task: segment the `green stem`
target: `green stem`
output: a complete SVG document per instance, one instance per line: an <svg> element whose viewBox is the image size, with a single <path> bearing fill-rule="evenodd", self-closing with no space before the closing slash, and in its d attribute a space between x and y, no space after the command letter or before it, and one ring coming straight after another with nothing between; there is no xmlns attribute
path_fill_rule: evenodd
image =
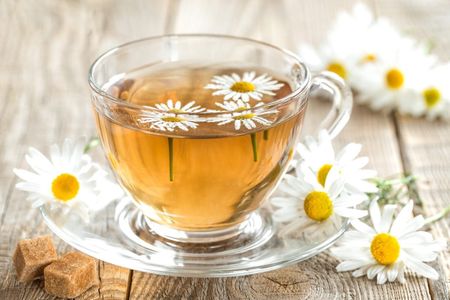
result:
<svg viewBox="0 0 450 300"><path fill-rule="evenodd" d="M83 152L86 153L87 153L94 148L98 146L100 142L98 137L91 137L88 141L84 148Z"/></svg>
<svg viewBox="0 0 450 300"><path fill-rule="evenodd" d="M450 211L450 206L445 207L442 211L437 214L426 219L425 220L425 224L430 224L435 222L438 221L446 216Z"/></svg>
<svg viewBox="0 0 450 300"><path fill-rule="evenodd" d="M268 140L269 136L269 131L268 130L264 130L263 134L263 138L264 140Z"/></svg>
<svg viewBox="0 0 450 300"><path fill-rule="evenodd" d="M169 157L169 177L170 181L173 181L173 138L169 137L168 139Z"/></svg>
<svg viewBox="0 0 450 300"><path fill-rule="evenodd" d="M258 161L257 146L256 133L251 133L251 140L253 151L253 159L256 163L257 159Z"/></svg>

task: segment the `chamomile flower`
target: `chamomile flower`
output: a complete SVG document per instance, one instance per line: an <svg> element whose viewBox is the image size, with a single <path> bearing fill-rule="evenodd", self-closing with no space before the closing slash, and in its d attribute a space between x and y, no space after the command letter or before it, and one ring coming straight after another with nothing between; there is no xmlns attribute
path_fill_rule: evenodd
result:
<svg viewBox="0 0 450 300"><path fill-rule="evenodd" d="M266 74L261 75L257 77L255 72L244 72L242 76L236 74L215 76L211 79L211 83L205 86L205 89L217 90L212 95L224 95L224 100L231 100L235 101L240 100L248 102L253 99L258 101L262 99L263 95L275 95L274 91L279 90L284 84L279 82Z"/></svg>
<svg viewBox="0 0 450 300"><path fill-rule="evenodd" d="M240 130L242 126L249 130L256 128L258 122L260 125L268 126L274 122L261 116L275 114L279 111L272 109L266 109L259 108L265 104L260 102L251 108L250 104L239 101L235 102L231 101L224 101L224 103L216 103L216 105L220 107L224 110L230 112L221 114L216 117L213 117L208 120L208 122L216 122L219 126L228 124L233 122L235 130ZM218 112L215 109L214 112Z"/></svg>
<svg viewBox="0 0 450 300"><path fill-rule="evenodd" d="M319 183L325 187L330 170L334 168L344 180L345 184L345 190L351 193L372 193L377 191L376 185L368 181L376 176L376 171L363 168L368 164L368 157L357 157L361 150L362 145L353 143L348 144L340 151L336 154L334 150L330 136L326 130L320 130L317 140L310 136L305 138L305 143L299 143L297 146L297 160L303 160L302 164L313 171Z"/></svg>
<svg viewBox="0 0 450 300"><path fill-rule="evenodd" d="M417 80L416 77L427 73L435 62L435 57L426 53L426 47L409 38L403 37L390 43L386 50L375 64L366 64L361 66L357 69L356 80L352 81L353 86L358 92L356 99L362 103L367 103L372 109L389 111L398 107L401 102L408 101L414 93L414 84Z"/></svg>
<svg viewBox="0 0 450 300"><path fill-rule="evenodd" d="M271 200L272 205L276 208L272 216L275 221L280 222L287 223L281 231L283 235L288 235L295 232L316 231L328 231L330 227L334 227L336 222L340 217L349 218L359 218L368 215L366 211L353 208L366 199L359 194L350 194L344 191L344 181L338 176L337 172L330 172L329 177L324 186L318 182L316 177L309 168L296 169L296 170L296 176L287 174L284 178L280 185L276 195Z"/></svg>
<svg viewBox="0 0 450 300"><path fill-rule="evenodd" d="M450 119L450 87L448 84L448 78L450 78L450 64L446 64L435 68L423 76L414 84L415 94L411 99L405 99L400 104L399 110L404 113L408 113L414 116L424 115L431 120L440 117L444 119Z"/></svg>
<svg viewBox="0 0 450 300"><path fill-rule="evenodd" d="M89 214L103 208L113 200L117 199L123 195L123 193L119 186L108 179L108 174L97 164L91 162L90 156L82 153L85 146L85 140L81 139L75 142L69 139L66 139L61 149L58 145L51 146L50 160L34 148L30 148L25 158L28 164L34 172L22 169L14 169L14 173L23 181L16 184L17 189L25 191L29 193L28 200L33 201L32 206L37 207L47 204L61 208L68 212L73 211L81 216L85 220L89 220Z"/></svg>
<svg viewBox="0 0 450 300"><path fill-rule="evenodd" d="M174 103L170 98L166 103L156 104L155 106L159 111L148 111L142 114L144 115L138 120L144 124L150 124L150 128L162 131L168 131L173 132L176 128L186 131L197 128L200 118L196 115L190 114L204 111L205 109L199 106L194 106L196 101L192 101L183 106L180 101Z"/></svg>
<svg viewBox="0 0 450 300"><path fill-rule="evenodd" d="M324 44L317 50L310 45L306 44L301 46L299 50L299 56L313 71L318 72L325 70L335 73L345 80L349 79L350 75L353 71L354 67L354 61L353 56L350 55L349 51L343 51L340 43L333 43L329 42Z"/></svg>
<svg viewBox="0 0 450 300"><path fill-rule="evenodd" d="M337 267L337 271L353 271L353 276L358 277L366 275L370 279L377 277L377 284L383 284L388 281L392 282L397 279L402 283L406 282L404 274L406 267L420 275L432 279L436 279L440 276L434 269L425 263L436 259L439 252L445 249L447 243L442 240L433 240L432 235L427 232L418 230L424 225L424 218L420 216L413 217L412 213L413 207L413 201L409 201L405 207L401 210L393 222L393 217L396 205L385 205L382 212L375 199L370 205L369 212L373 228L357 219L350 222L355 230L347 231L339 242L338 246L331 250L332 254L342 261Z"/></svg>
<svg viewBox="0 0 450 300"><path fill-rule="evenodd" d="M362 3L358 3L353 8L351 12L340 12L332 28L327 36L327 44L335 45L336 50L347 55L351 64L351 68L357 68L361 65L369 63L375 63L381 58L383 54L393 41L396 41L400 36L399 32L386 19L382 18L375 19L372 13L368 7ZM359 79L354 76L355 72L350 72L348 79L351 82Z"/></svg>
<svg viewBox="0 0 450 300"><path fill-rule="evenodd" d="M162 111L165 111L169 113L177 113L175 114L184 113L196 113L201 112L206 110L200 106L195 106L195 101L192 101L183 106L181 102L179 101L173 102L173 100L169 99L168 98L167 103L163 103L157 104L154 106L158 109Z"/></svg>

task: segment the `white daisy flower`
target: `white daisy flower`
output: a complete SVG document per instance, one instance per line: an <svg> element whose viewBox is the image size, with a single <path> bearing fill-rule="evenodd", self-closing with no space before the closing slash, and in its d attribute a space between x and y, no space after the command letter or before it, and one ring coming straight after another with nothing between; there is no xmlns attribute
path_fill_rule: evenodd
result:
<svg viewBox="0 0 450 300"><path fill-rule="evenodd" d="M276 208L272 216L275 221L287 223L281 231L283 235L288 235L295 232L305 232L305 230L314 232L321 231L328 231L330 227L335 227L336 222L340 217L349 218L359 218L367 215L367 211L353 208L366 199L359 194L350 194L344 191L344 181L338 176L337 172L330 172L329 177L324 186L317 181L316 177L310 169L306 168L296 169L296 176L286 174L278 189L277 196L271 198L272 205Z"/></svg>
<svg viewBox="0 0 450 300"><path fill-rule="evenodd" d="M450 64L446 64L432 69L429 73L425 74L413 85L416 92L412 98L401 102L400 105L400 111L410 114L414 116L425 115L428 119L432 120L440 117L449 120L450 118L450 87L448 83L448 78L450 78Z"/></svg>
<svg viewBox="0 0 450 300"><path fill-rule="evenodd" d="M253 99L258 101L262 99L263 95L275 95L274 91L279 90L284 84L279 82L266 74L261 75L257 77L255 72L244 72L242 77L235 73L228 75L215 76L211 79L211 83L205 86L205 89L212 89L217 91L213 92L213 95L224 95L224 100L229 100L231 99L235 101L240 100L247 102Z"/></svg>
<svg viewBox="0 0 450 300"><path fill-rule="evenodd" d="M417 82L416 76L420 76L427 73L435 62L435 57L427 54L426 47L409 38L400 37L393 41L389 42L389 46L380 56L376 63L360 65L355 71L355 78L352 82L353 87L357 90L357 100L362 103L367 103L372 109L389 111L399 107L399 104L404 101L409 101L414 93L414 83Z"/></svg>
<svg viewBox="0 0 450 300"><path fill-rule="evenodd" d="M327 43L335 46L340 53L344 53L349 57L352 68L358 68L361 64L377 62L388 47L390 47L392 41L396 41L400 37L400 33L384 18L374 18L373 14L367 6L361 3L355 5L350 13L346 12L339 13L335 22L327 37ZM349 81L358 80L351 71L348 77Z"/></svg>
<svg viewBox="0 0 450 300"><path fill-rule="evenodd" d="M199 106L194 106L196 101L192 101L183 106L180 101L174 103L170 98L165 105L165 103L157 104L155 106L159 111L148 111L143 113L143 117L138 120L144 124L150 124L150 128L162 131L168 131L173 132L176 128L186 131L197 128L198 122L202 120L196 115L190 114L204 111L205 109Z"/></svg>
<svg viewBox="0 0 450 300"><path fill-rule="evenodd" d="M341 43L333 43L329 42L324 44L317 50L310 45L306 44L302 45L299 50L299 56L308 66L312 71L317 72L325 70L335 73L345 80L348 80L354 68L354 57L349 54L348 51L342 51Z"/></svg>
<svg viewBox="0 0 450 300"><path fill-rule="evenodd" d="M420 216L412 217L413 201L409 201L407 205L401 210L393 222L393 217L396 205L385 205L382 212L375 199L370 205L369 212L373 227L358 220L350 221L355 230L347 231L339 242L339 246L332 249L331 253L342 261L337 267L337 272L352 271L353 277L366 276L370 279L377 277L377 284L383 284L388 281L392 282L398 279L401 283L405 283L405 267L418 274L431 279L436 279L440 276L435 270L423 262L430 262L436 259L439 252L446 248L446 240L433 240L432 235L424 231L418 231L424 224L424 218Z"/></svg>
<svg viewBox="0 0 450 300"><path fill-rule="evenodd" d="M224 103L216 103L216 105L229 112L208 119L208 122L216 122L219 126L224 125L231 123L234 123L235 130L240 130L243 125L246 129L250 130L256 128L258 122L260 125L269 126L274 122L268 119L261 117L266 115L275 114L279 111L271 109L268 110L257 109L265 104L259 103L252 107L247 103L238 100L237 102L229 101L224 101ZM218 112L215 110L211 110L211 112Z"/></svg>
<svg viewBox="0 0 450 300"><path fill-rule="evenodd" d="M74 211L87 221L89 220L89 214L103 208L113 200L120 198L123 194L122 189L108 179L108 175L98 164L92 163L89 155L83 154L83 150L85 146L85 139L80 139L75 142L69 139L66 139L61 149L56 145L51 146L50 160L34 148L30 147L25 159L34 172L22 169L14 169L14 173L23 181L16 184L17 189L25 191L29 193L28 200L33 201L32 207L37 207L47 204L61 208L68 212Z"/></svg>
<svg viewBox="0 0 450 300"><path fill-rule="evenodd" d="M196 101L192 101L183 106L181 102L176 100L175 104L172 99L168 99L166 104L164 103L156 104L155 107L160 110L165 111L169 113L174 113L178 114L183 113L196 113L201 112L206 110L200 106L194 106Z"/></svg>
<svg viewBox="0 0 450 300"><path fill-rule="evenodd" d="M369 181L376 176L376 170L364 169L369 161L367 157L357 157L363 147L359 144L351 143L347 145L340 151L336 154L333 147L331 138L326 130L320 130L317 140L310 136L305 137L305 143L299 143L297 146L297 151L296 155L298 160L303 160L301 164L311 169L316 176L319 183L325 187L330 169L335 169L344 180L345 184L345 190L351 193L373 193L377 191L375 184Z"/></svg>

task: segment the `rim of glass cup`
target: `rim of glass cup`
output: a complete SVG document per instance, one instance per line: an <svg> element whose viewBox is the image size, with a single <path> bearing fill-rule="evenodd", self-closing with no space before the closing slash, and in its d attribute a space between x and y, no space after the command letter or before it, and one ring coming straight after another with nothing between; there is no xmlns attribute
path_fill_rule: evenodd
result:
<svg viewBox="0 0 450 300"><path fill-rule="evenodd" d="M99 86L94 78L94 75L99 64L110 56L124 48L154 40L176 38L212 38L238 40L273 49L286 56L296 61L301 67L304 76L302 81L296 81L299 85L296 89L292 90L288 95L270 102L261 105L248 108L249 111L257 110L259 111L270 108L274 108L293 101L304 101L307 97L296 97L306 93L311 81L311 75L309 70L299 57L292 52L283 48L273 45L269 43L248 38L229 35L213 34L168 34L166 35L153 36L131 41L112 48L104 52L98 57L94 61L89 69L88 76L89 85L94 92L116 105L132 109L136 109L141 111L150 110L157 113L167 113L167 111L161 110L155 107L146 105L141 105L128 102L113 96L105 91ZM179 114L186 115L212 115L223 114L223 111L204 111L202 112L184 112Z"/></svg>

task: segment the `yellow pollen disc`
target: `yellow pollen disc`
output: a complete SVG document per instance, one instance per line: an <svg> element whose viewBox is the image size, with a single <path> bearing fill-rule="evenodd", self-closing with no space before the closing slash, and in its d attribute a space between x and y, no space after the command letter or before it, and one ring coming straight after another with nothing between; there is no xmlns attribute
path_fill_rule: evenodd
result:
<svg viewBox="0 0 450 300"><path fill-rule="evenodd" d="M255 91L255 86L253 83L244 81L238 81L240 82L235 82L231 87L230 89L235 92L242 93L247 93Z"/></svg>
<svg viewBox="0 0 450 300"><path fill-rule="evenodd" d="M386 73L385 80L387 86L391 89L397 89L401 88L404 82L404 76L402 72L398 69L396 68L392 68L394 69L391 69Z"/></svg>
<svg viewBox="0 0 450 300"><path fill-rule="evenodd" d="M66 202L74 198L78 193L80 185L78 179L72 175L67 173L63 173L56 177L52 182L52 192L55 198L63 202Z"/></svg>
<svg viewBox="0 0 450 300"><path fill-rule="evenodd" d="M318 182L323 186L325 186L326 179L329 172L332 167L332 165L330 164L324 164L319 170L317 176Z"/></svg>
<svg viewBox="0 0 450 300"><path fill-rule="evenodd" d="M175 109L170 109L169 112L174 113L184 113L184 111L179 109L177 109L173 108Z"/></svg>
<svg viewBox="0 0 450 300"><path fill-rule="evenodd" d="M385 233L380 233L375 236L371 243L371 247L370 248L372 255L377 262L383 265L389 265L393 263L398 259L400 252L400 246L397 239L393 236L389 234Z"/></svg>
<svg viewBox="0 0 450 300"><path fill-rule="evenodd" d="M237 112L241 112L249 109L244 106L243 106L238 108L234 111Z"/></svg>
<svg viewBox="0 0 450 300"><path fill-rule="evenodd" d="M175 123L184 121L184 119L179 117L173 116L169 116L165 117L162 117L161 120L167 122L173 122Z"/></svg>
<svg viewBox="0 0 450 300"><path fill-rule="evenodd" d="M312 219L319 222L328 219L331 215L333 211L333 204L326 192L313 191L308 194L305 199L304 204L304 209L307 216Z"/></svg>
<svg viewBox="0 0 450 300"><path fill-rule="evenodd" d="M233 119L238 120L242 120L251 119L256 116L254 115L256 114L250 113L241 115L237 116L234 116Z"/></svg>
<svg viewBox="0 0 450 300"><path fill-rule="evenodd" d="M344 79L346 79L347 75L347 71L345 67L340 63L336 62L329 63L326 69L329 71L334 73L338 75Z"/></svg>
<svg viewBox="0 0 450 300"><path fill-rule="evenodd" d="M377 58L374 54L368 53L370 54L365 55L362 59L363 62L374 62L378 59Z"/></svg>
<svg viewBox="0 0 450 300"><path fill-rule="evenodd" d="M434 107L441 99L441 95L439 90L434 87L432 87L423 91L423 97L426 105L429 109Z"/></svg>

